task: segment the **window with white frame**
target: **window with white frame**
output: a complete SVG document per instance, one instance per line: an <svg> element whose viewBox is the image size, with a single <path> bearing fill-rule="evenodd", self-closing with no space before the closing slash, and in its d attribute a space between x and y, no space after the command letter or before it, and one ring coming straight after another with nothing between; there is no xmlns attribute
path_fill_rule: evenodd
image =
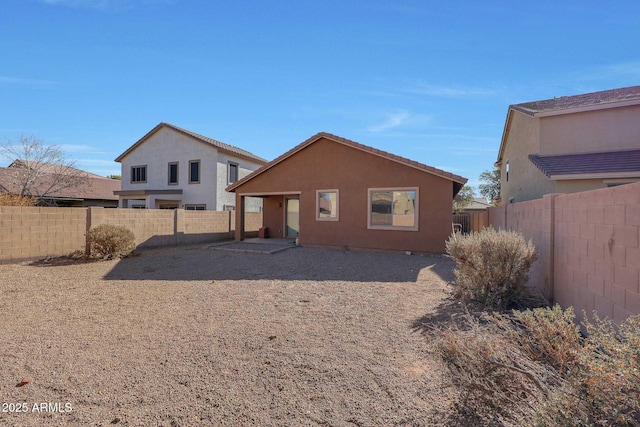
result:
<svg viewBox="0 0 640 427"><path fill-rule="evenodd" d="M229 162L228 165L228 184L231 184L237 182L239 178L239 166L238 164L233 162Z"/></svg>
<svg viewBox="0 0 640 427"><path fill-rule="evenodd" d="M368 228L375 229L400 230L418 231L418 199L419 195L418 188L393 188L369 189L368 194Z"/></svg>
<svg viewBox="0 0 640 427"><path fill-rule="evenodd" d="M329 190L316 190L316 221L338 221L339 217L338 215L339 211L339 190L335 189Z"/></svg>
<svg viewBox="0 0 640 427"><path fill-rule="evenodd" d="M191 184L196 183L200 183L200 160L192 160L190 161L189 162L189 183Z"/></svg>
<svg viewBox="0 0 640 427"><path fill-rule="evenodd" d="M146 183L147 179L146 174L147 165L142 165L140 166L132 166L131 169L131 183Z"/></svg>

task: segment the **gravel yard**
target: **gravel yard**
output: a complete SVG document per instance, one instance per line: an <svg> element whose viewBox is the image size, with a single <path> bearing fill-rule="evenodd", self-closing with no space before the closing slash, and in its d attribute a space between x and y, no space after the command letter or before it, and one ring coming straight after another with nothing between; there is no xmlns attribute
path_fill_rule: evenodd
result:
<svg viewBox="0 0 640 427"><path fill-rule="evenodd" d="M272 254L238 253L199 248L180 248L144 252L138 257L108 262L1 265L0 270L0 390L2 406L0 425L33 426L51 425L132 426L262 425L267 426L422 426L441 425L453 392L443 379L444 372L428 354L429 340L414 327L418 320L436 314L448 296L454 262L444 257L334 250L300 247ZM27 376L29 384L17 386Z"/></svg>

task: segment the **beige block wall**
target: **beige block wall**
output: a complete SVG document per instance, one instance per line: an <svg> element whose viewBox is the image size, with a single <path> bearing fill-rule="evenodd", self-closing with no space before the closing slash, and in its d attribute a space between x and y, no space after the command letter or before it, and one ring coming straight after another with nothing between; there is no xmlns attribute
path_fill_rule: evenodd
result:
<svg viewBox="0 0 640 427"><path fill-rule="evenodd" d="M232 212L168 210L105 209L100 207L84 208L18 207L8 207L0 206L0 264L47 257L65 255L77 250L84 250L86 243L86 232L89 228L104 224L121 225L133 231L138 247L170 246L211 242L232 239L235 226L235 217ZM262 212L252 212L246 214L247 231L257 236L258 230L262 225Z"/></svg>
<svg viewBox="0 0 640 427"><path fill-rule="evenodd" d="M530 274L530 284L553 292L553 300L565 307L573 306L579 316L583 309L589 314L595 310L602 316L606 316L616 321L625 320L628 316L640 314L640 183L571 194L551 194L537 200L507 205L489 209L489 223L495 227L520 231L528 239L532 239L538 250L540 259L533 265Z"/></svg>
<svg viewBox="0 0 640 427"><path fill-rule="evenodd" d="M136 244L140 247L144 247L173 245L177 245L174 229L174 211L170 210L150 209L146 210L140 209L116 209L90 208L90 227L92 228L102 224L109 224L123 226L129 229L134 233Z"/></svg>
<svg viewBox="0 0 640 427"><path fill-rule="evenodd" d="M14 207L0 206L0 263L15 262L30 259L61 255L84 249L87 218L87 212L85 208L20 207Z"/></svg>
<svg viewBox="0 0 640 427"><path fill-rule="evenodd" d="M564 306L573 305L578 313L583 310L590 314L594 309L602 316L607 316L619 322L629 316L640 314L640 184L631 184L612 188L559 196L556 200L555 253L556 301Z"/></svg>

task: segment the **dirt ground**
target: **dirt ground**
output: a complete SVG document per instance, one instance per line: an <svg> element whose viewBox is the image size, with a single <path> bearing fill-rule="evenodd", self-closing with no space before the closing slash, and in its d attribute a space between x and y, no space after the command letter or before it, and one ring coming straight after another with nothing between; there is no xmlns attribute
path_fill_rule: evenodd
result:
<svg viewBox="0 0 640 427"><path fill-rule="evenodd" d="M200 247L143 252L141 256L115 261L88 263L28 263L0 266L0 425L175 426L219 425L224 426L395 426L440 426L454 391L443 377L445 373L429 353L429 340L421 332L423 323L438 319L446 303L454 263L446 257L364 252L297 247L270 255L218 251Z"/></svg>

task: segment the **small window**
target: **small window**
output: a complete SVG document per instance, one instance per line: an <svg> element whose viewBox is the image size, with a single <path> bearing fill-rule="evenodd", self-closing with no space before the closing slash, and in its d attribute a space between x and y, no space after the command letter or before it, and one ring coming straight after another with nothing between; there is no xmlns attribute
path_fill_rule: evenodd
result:
<svg viewBox="0 0 640 427"><path fill-rule="evenodd" d="M339 190L318 190L316 198L317 205L316 208L316 220L321 221L338 221L339 194Z"/></svg>
<svg viewBox="0 0 640 427"><path fill-rule="evenodd" d="M200 160L193 160L189 162L189 183L200 183Z"/></svg>
<svg viewBox="0 0 640 427"><path fill-rule="evenodd" d="M184 207L185 210L195 210L202 211L206 210L206 204L186 204Z"/></svg>
<svg viewBox="0 0 640 427"><path fill-rule="evenodd" d="M418 188L395 188L393 189L370 189L368 197L369 201L369 207L368 228L395 230L405 230L418 231Z"/></svg>
<svg viewBox="0 0 640 427"><path fill-rule="evenodd" d="M168 163L168 184L171 185L177 185L178 183L178 162Z"/></svg>
<svg viewBox="0 0 640 427"><path fill-rule="evenodd" d="M230 184L234 183L238 181L238 171L239 167L237 163L228 162L228 184Z"/></svg>
<svg viewBox="0 0 640 427"><path fill-rule="evenodd" d="M505 165L505 181L508 182L509 180L509 171L510 173L509 161L507 161Z"/></svg>
<svg viewBox="0 0 640 427"><path fill-rule="evenodd" d="M147 180L146 175L146 165L144 166L135 166L131 167L131 183L146 183Z"/></svg>

